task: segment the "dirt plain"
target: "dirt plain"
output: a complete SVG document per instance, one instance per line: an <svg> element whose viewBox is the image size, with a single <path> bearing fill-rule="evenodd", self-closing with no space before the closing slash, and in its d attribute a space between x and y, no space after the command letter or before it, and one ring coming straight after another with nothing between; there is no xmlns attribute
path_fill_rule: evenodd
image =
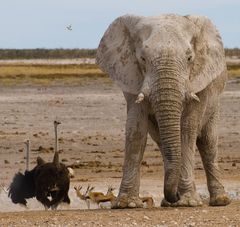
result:
<svg viewBox="0 0 240 227"><path fill-rule="evenodd" d="M198 152L196 152L196 160L195 173L197 188L204 201L203 207L193 208L160 208L160 203L163 196L163 167L162 158L157 147L149 136L141 171L141 183L140 194L153 196L156 208L148 209L133 209L121 210L99 209L92 203L91 210L87 210L86 204L78 199L74 192L73 186L82 185L84 189L89 184L95 186L96 190L106 192L108 185L116 186L116 194L121 180L124 151L124 131L126 115L126 104L120 89L107 78L92 79L85 78L83 82L73 85L58 84L47 86L26 85L5 87L0 86L0 184L5 187L0 190L0 226L128 226L157 226L161 227L172 226L240 226L240 111L240 78L228 81L226 89L221 98L221 106L219 126L219 164L222 174L223 182L233 201L228 207L211 207L207 206L208 196L204 172ZM35 165L36 157L39 155L49 162L53 156L54 136L53 123L56 119L62 122L59 128L59 144L62 162L74 168L75 177L71 179L71 187L70 191L71 205L67 206L61 205L58 211L45 211L42 205L34 199L29 200L28 209L11 203L5 191L17 171L25 171L25 150L23 142L27 139L31 139L31 147L30 164L31 168ZM104 205L109 209L109 204Z"/></svg>

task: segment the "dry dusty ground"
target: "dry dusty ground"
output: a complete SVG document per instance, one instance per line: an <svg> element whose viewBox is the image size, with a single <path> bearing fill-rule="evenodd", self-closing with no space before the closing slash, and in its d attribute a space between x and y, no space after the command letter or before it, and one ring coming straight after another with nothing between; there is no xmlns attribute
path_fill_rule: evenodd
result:
<svg viewBox="0 0 240 227"><path fill-rule="evenodd" d="M59 128L60 138L61 159L66 164L75 167L75 177L71 182L70 196L72 201L69 207L63 206L57 211L44 211L43 206L34 199L30 200L28 209L12 204L3 189L0 194L0 226L127 226L240 226L240 108L240 89L239 80L229 83L226 90L221 99L221 113L219 131L219 163L223 176L223 181L226 188L233 200L232 204L226 207L211 207L207 206L208 195L206 186L204 173L198 152L196 154L196 176L197 188L206 203L200 208L159 208L160 202L163 196L162 190L163 168L161 156L155 144L149 139L142 166L141 195L152 195L155 201L156 208L152 209L122 210L95 210L96 206L91 205L92 210L86 210L86 204L78 199L74 193L73 186L82 185L85 189L88 184L95 186L97 191L106 191L108 184L119 188L124 149L124 128L126 116L126 105L120 90L105 79L98 79L93 81L89 80L85 85L77 86L60 86L42 87L34 86L0 87L0 183L7 188L14 174L25 169L24 148L23 141L29 138L31 142L31 167L35 166L35 160L38 155L50 161L53 156L54 135L53 130L53 121L56 119L62 122Z"/></svg>

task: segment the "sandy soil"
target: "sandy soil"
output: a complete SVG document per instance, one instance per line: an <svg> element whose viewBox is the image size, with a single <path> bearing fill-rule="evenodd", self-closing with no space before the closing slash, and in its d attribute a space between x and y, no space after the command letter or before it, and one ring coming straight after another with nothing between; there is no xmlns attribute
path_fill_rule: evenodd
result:
<svg viewBox="0 0 240 227"><path fill-rule="evenodd" d="M221 99L221 112L219 130L219 164L223 177L224 184L233 201L228 207L211 207L207 206L208 195L203 168L197 151L196 154L196 166L195 170L197 189L205 201L202 208L160 208L160 202L163 197L163 165L160 153L153 142L149 137L141 171L142 177L140 194L153 196L156 208L152 209L122 210L96 210L97 206L91 203L91 210L86 210L86 204L76 197L73 186L80 185L85 189L88 184L95 186L97 191L105 192L110 184L118 189L120 183L124 150L124 130L126 115L126 105L120 90L113 84L96 80L92 82L88 82L85 86L19 87L0 88L0 184L7 188L14 174L18 171L24 171L25 165L24 140L31 139L31 168L35 165L36 157L39 155L49 162L53 156L54 137L53 122L56 119L62 122L59 128L59 140L62 160L65 164L74 166L75 176L71 181L71 187L70 192L71 202L70 206L61 205L58 211L44 211L43 206L34 199L29 200L28 210L11 202L2 188L0 195L0 226L57 226L191 226L240 226L240 155L239 151L240 143L240 91L239 80L230 81ZM110 204L104 204L108 209Z"/></svg>

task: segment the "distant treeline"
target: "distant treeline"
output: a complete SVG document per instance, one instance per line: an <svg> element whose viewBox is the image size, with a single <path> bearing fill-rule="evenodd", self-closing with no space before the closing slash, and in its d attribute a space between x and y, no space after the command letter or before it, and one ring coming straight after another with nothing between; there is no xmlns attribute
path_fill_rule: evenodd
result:
<svg viewBox="0 0 240 227"><path fill-rule="evenodd" d="M84 58L94 58L96 53L96 49L0 49L0 58L1 60L6 59L65 59Z"/></svg>
<svg viewBox="0 0 240 227"><path fill-rule="evenodd" d="M42 49L0 49L0 58L1 60L6 59L65 59L84 58L94 58L96 53L96 49L46 49L40 48ZM232 49L226 48L225 50L226 56L230 56L230 57L234 56L238 56L240 59L240 49L236 48Z"/></svg>
<svg viewBox="0 0 240 227"><path fill-rule="evenodd" d="M236 57L240 58L240 49L238 48L228 49L230 48L225 48L225 52L226 56L233 57L234 56L238 56Z"/></svg>

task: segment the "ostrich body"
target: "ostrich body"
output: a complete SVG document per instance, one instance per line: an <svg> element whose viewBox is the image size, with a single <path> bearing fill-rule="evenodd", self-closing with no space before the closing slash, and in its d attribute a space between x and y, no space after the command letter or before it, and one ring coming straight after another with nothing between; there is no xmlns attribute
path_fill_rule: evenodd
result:
<svg viewBox="0 0 240 227"><path fill-rule="evenodd" d="M70 183L70 179L69 172L67 168L64 164L59 162L58 144L57 127L61 122L54 121L55 137L55 151L54 156L52 162L46 162L40 157L37 158L37 164L32 170L28 170L29 166L27 164L27 169L24 174L18 172L14 177L12 182L10 186L8 195L11 199L13 203L17 203L22 204L26 206L27 202L26 199L34 197L44 205L45 209L51 208L52 209L57 209L57 207L61 202L70 203L70 198L69 200L68 194ZM29 150L29 144L30 143L26 142L27 150ZM51 199L48 198L51 197Z"/></svg>

